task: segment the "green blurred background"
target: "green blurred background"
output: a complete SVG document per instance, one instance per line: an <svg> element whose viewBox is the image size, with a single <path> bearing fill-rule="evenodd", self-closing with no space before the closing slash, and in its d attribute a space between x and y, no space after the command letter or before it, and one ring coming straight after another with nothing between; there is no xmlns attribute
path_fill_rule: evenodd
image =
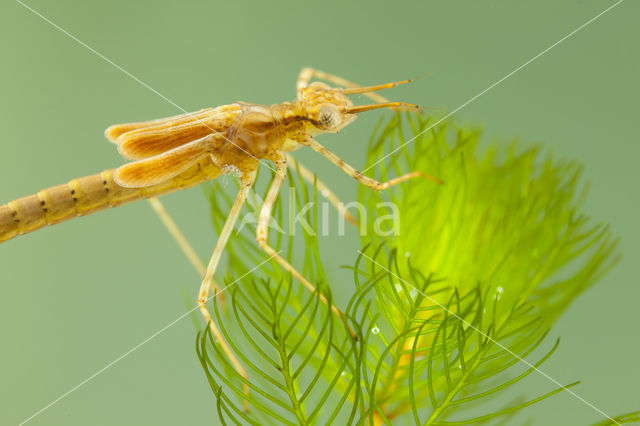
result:
<svg viewBox="0 0 640 426"><path fill-rule="evenodd" d="M302 66L315 66L367 85L432 73L426 79L384 93L391 98L451 111L614 3L610 1L476 1L316 2L286 1L124 1L30 0L30 7L188 111L240 100L267 104L293 99L296 76ZM615 233L622 236L622 261L605 279L578 299L561 318L550 335L563 337L560 348L542 370L562 383L584 380L574 391L610 416L640 408L638 272L640 249L638 184L640 151L637 126L640 60L637 2L627 0L457 113L457 122L484 124L488 138L504 143L515 137L526 142L542 142L560 157L580 159L592 188L584 209L596 219L611 223ZM184 313L194 300L200 280L144 201L42 230L0 245L0 335L0 424L15 424L27 418ZM9 0L0 4L0 43L1 137L0 197L3 202L123 163L114 148L101 134L109 124L175 115L181 111L15 1ZM30 421L32 425L218 424L214 400L194 352L194 324L186 317ZM167 206L203 258L207 258L215 242L207 202L199 188L164 196ZM524 411L513 422L540 425L584 425L603 419L595 410L566 392ZM363 168L366 142L381 113L365 115L339 135L320 139L351 163ZM356 199L356 183L310 152L297 153L346 200ZM326 262L333 269L354 262L359 240L355 232L346 237L322 239ZM352 284L347 273L335 271L332 283L348 293ZM541 376L530 379L531 395L554 387Z"/></svg>

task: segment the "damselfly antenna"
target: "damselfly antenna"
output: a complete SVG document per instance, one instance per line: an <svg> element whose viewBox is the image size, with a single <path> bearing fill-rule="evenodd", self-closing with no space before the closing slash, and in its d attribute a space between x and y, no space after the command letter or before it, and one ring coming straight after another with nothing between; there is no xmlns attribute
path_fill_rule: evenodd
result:
<svg viewBox="0 0 640 426"><path fill-rule="evenodd" d="M353 114L376 109L385 108L404 108L418 111L424 109L423 107L416 105L403 102L387 102L383 103L364 105L360 105L347 108L346 111L348 113Z"/></svg>
<svg viewBox="0 0 640 426"><path fill-rule="evenodd" d="M348 95L352 94L356 94L367 93L384 89L396 87L396 86L413 82L423 78L430 74L426 74L415 78L382 84L364 87L344 88L343 93Z"/></svg>
<svg viewBox="0 0 640 426"><path fill-rule="evenodd" d="M400 109L405 110L414 110L418 111L429 108L403 102L382 102L374 104L353 106L346 109L346 113L355 114L366 111L383 108L389 108L395 110ZM410 83L427 76L429 74L426 74L415 78L403 80L376 85L363 87L352 87L343 89L343 93L346 95L359 94L366 94L383 89L392 88L402 84Z"/></svg>

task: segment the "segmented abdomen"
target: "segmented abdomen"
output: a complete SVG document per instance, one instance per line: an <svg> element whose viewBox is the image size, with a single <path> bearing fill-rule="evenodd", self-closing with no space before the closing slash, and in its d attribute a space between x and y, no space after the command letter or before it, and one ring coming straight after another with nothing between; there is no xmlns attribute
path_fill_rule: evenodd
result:
<svg viewBox="0 0 640 426"><path fill-rule="evenodd" d="M178 176L164 183L142 188L128 188L118 185L113 178L113 170L106 170L98 174L72 180L65 184L42 190L35 194L14 200L0 207L0 243L12 238L41 228L47 225L53 225L76 217L85 215L111 207L197 185L205 180L212 179L219 175L220 171L207 160L202 161Z"/></svg>

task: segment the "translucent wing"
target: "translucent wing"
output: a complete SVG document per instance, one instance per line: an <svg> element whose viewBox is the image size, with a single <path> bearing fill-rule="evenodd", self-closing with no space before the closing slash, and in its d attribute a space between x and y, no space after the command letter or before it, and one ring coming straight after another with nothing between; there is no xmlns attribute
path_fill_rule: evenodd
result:
<svg viewBox="0 0 640 426"><path fill-rule="evenodd" d="M115 142L121 155L128 159L141 159L155 156L213 133L225 131L233 122L240 111L240 106L236 104L231 104L212 109L204 109L198 112L145 122L123 124L112 126L105 132L107 138Z"/></svg>
<svg viewBox="0 0 640 426"><path fill-rule="evenodd" d="M212 144L217 137L213 135L209 135L165 152L159 155L126 164L118 168L114 173L114 180L120 185L124 187L144 187L153 185L164 182L180 174L195 164L203 158L210 154Z"/></svg>

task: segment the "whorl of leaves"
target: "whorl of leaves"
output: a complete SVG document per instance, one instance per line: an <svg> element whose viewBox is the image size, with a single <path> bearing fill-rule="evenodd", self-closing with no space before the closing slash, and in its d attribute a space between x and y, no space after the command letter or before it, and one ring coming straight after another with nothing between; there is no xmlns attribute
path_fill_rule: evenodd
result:
<svg viewBox="0 0 640 426"><path fill-rule="evenodd" d="M444 179L444 186L428 182L409 182L380 195L362 191L361 198L372 215L381 197L388 197L398 205L401 215L400 234L392 237L367 235L351 269L354 286L349 300L334 300L315 233L295 237L272 231L270 242L320 290L312 294L274 264L242 281L227 292L224 305L216 299L211 305L217 326L248 373L248 381L236 372L206 326L196 340L197 354L214 395L216 412L222 424L389 424L450 425L483 423L495 418L507 419L522 409L578 384L550 384L547 392L529 400L518 398L497 408L495 399L525 392L524 379L537 371L559 345L545 341L553 321L577 295L613 266L615 243L607 226L589 224L588 218L578 212L580 170L575 164L541 160L538 149L509 148L501 160L498 147L478 155L479 132L452 128L452 123L428 129L430 121L411 115L405 123L399 114L378 129L369 149L370 161L397 149L388 166L379 166L374 172L381 180L417 169ZM230 241L224 277L240 276L266 257L254 241L253 229L244 229ZM215 227L220 230L231 200L217 182L209 191ZM297 196L292 208L299 212L303 203L317 200L317 191L289 174L289 185ZM308 223L318 230L318 208L302 212ZM321 301L320 295L343 311L346 322ZM280 202L275 207L275 223L282 223L283 208ZM637 412L615 419L621 423L639 418ZM407 122L411 130L412 143L403 133Z"/></svg>

